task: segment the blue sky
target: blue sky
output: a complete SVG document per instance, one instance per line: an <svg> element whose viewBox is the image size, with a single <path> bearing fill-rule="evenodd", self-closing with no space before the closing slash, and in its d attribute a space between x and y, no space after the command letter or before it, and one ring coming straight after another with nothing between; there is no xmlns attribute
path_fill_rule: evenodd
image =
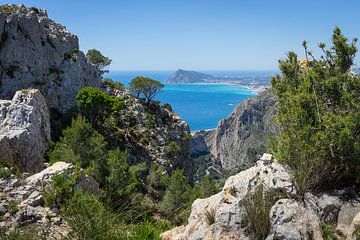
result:
<svg viewBox="0 0 360 240"><path fill-rule="evenodd" d="M4 3L23 3L28 6L34 6L47 9L50 17L68 27L71 32L79 36L81 49L85 51L91 48L97 48L114 61L110 70L174 70L178 68L197 70L276 70L278 58L284 58L287 51L292 50L302 53L301 42L305 39L309 41L311 47L315 48L318 42L329 42L333 28L337 25L343 30L344 34L350 38L356 37L360 38L360 0L354 0L198 0L103 0L99 1L81 0L29 0L15 1L0 1ZM356 63L360 65L358 59Z"/></svg>

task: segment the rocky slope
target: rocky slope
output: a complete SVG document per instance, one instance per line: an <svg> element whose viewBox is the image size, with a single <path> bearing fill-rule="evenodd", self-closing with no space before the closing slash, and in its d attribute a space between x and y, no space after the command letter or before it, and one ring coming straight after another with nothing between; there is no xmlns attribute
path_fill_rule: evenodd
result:
<svg viewBox="0 0 360 240"><path fill-rule="evenodd" d="M56 162L51 166L36 174L26 177L26 173L19 177L11 175L0 179L0 228L3 227L8 230L13 228L28 227L30 226L37 231L38 239L63 239L68 235L71 230L64 217L59 213L59 209L51 209L45 205L44 196L51 188L50 184L54 175L63 173L69 176L73 174L74 167L71 164L63 162ZM75 188L80 188L84 191L90 192L95 194L99 194L99 184L89 175L83 174L76 183Z"/></svg>
<svg viewBox="0 0 360 240"><path fill-rule="evenodd" d="M208 198L196 200L192 205L191 213L187 224L173 229L162 234L163 240L176 240L185 239L189 240L200 239L206 240L215 239L253 239L246 229L245 209L242 200L253 193L258 185L262 185L266 191L282 193L280 199L275 202L270 210L269 219L257 219L258 221L271 222L266 240L277 239L304 240L309 239L323 239L321 229L324 224L328 226L336 226L333 230L340 239L355 239L355 228L359 227L360 207L360 198L353 189L334 190L317 195L306 193L303 202L296 197L297 192L286 166L280 165L270 154L265 154L256 165L229 178L226 182L221 192ZM214 220L210 224L206 216L213 211Z"/></svg>
<svg viewBox="0 0 360 240"><path fill-rule="evenodd" d="M50 141L50 119L49 114L44 97L41 94L38 90L30 89L32 90L25 90L17 91L12 100L0 100L0 162L11 162L11 164L15 164L23 170L33 172L39 171L43 166L43 156L48 146L48 142Z"/></svg>
<svg viewBox="0 0 360 240"><path fill-rule="evenodd" d="M276 99L267 90L254 97L241 102L227 118L220 121L216 129L209 131L196 133L192 141L192 155L210 154L213 161L220 161L223 169L228 170L244 166L249 166L255 163L259 156L266 151L266 145L270 134L276 134L277 129L273 121L276 113Z"/></svg>
<svg viewBox="0 0 360 240"><path fill-rule="evenodd" d="M6 178L0 178L0 227L4 227L7 229L28 226L38 227L39 233L42 232L41 236L47 233L48 239L61 239L67 235L69 231L69 228L63 218L56 211L44 206L44 193L48 188L48 184L51 180L51 177L62 172L69 172L73 169L70 163L59 162L41 172L27 178L21 177L20 178L13 175Z"/></svg>
<svg viewBox="0 0 360 240"><path fill-rule="evenodd" d="M157 103L147 104L143 101L132 96L126 91L120 91L116 94L124 99L125 107L121 112L121 119L117 120L123 123L118 128L124 137L124 143L130 155L130 160L132 163L145 162L149 163L154 162L163 166L170 171L177 168L183 168L187 176L192 180L194 173L193 163L190 158L190 139L191 137L189 127L186 122L181 119L177 114L161 106Z"/></svg>
<svg viewBox="0 0 360 240"><path fill-rule="evenodd" d="M95 66L87 62L85 55L79 49L79 45L77 36L72 34L63 26L55 22L48 18L46 11L33 8L27 8L22 5L0 5L0 99L11 99L15 92L20 89L35 88L40 90L44 96L48 105L49 109L53 107L63 111L75 106L75 97L79 89L87 86L100 87L101 81L99 73Z"/></svg>

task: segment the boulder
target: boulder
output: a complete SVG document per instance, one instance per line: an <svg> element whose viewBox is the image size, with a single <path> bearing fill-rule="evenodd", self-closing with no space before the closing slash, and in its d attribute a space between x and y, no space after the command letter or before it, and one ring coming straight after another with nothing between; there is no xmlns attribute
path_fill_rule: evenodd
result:
<svg viewBox="0 0 360 240"><path fill-rule="evenodd" d="M50 141L50 121L49 112L44 98L39 90L33 89L25 90L17 91L11 101L5 100L0 100L0 161L11 161L24 170L30 172L36 172L43 168L43 156L48 146L48 142Z"/></svg>
<svg viewBox="0 0 360 240"><path fill-rule="evenodd" d="M360 238L360 210L355 216L352 221L348 229L347 240L356 240Z"/></svg>
<svg viewBox="0 0 360 240"><path fill-rule="evenodd" d="M188 220L188 224L180 228L163 233L161 238L175 240L186 239L190 240L194 239L248 239L245 233L245 230L242 225L242 221L244 212L239 203L243 199L249 194L253 192L261 183L267 189L281 192L286 196L292 196L296 195L296 189L285 167L275 161L261 161L257 161L257 165L239 173L229 178L226 182L221 192L206 199L198 199L192 204L192 208L190 216ZM207 225L205 213L208 211L215 211L215 223L210 226Z"/></svg>

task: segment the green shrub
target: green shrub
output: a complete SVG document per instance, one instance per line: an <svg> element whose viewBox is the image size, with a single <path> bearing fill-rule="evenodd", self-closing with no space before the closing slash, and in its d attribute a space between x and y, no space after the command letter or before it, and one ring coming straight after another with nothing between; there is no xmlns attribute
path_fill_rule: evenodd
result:
<svg viewBox="0 0 360 240"><path fill-rule="evenodd" d="M0 227L0 240L34 240L45 239L45 236L41 236L38 234L39 232L36 228L32 227L26 227L22 229L14 229L10 230L2 227Z"/></svg>
<svg viewBox="0 0 360 240"><path fill-rule="evenodd" d="M63 132L63 137L61 137L59 142L56 143L53 150L49 154L50 162L54 162L61 161L70 162L83 168L91 168L92 170L91 174L102 184L105 182L105 177L108 175L106 163L107 155L106 146L107 144L104 138L98 133L92 129L91 124L87 123L80 115L78 117L72 120L71 126L67 127Z"/></svg>
<svg viewBox="0 0 360 240"><path fill-rule="evenodd" d="M168 103L164 103L162 106L162 108L166 109L171 112L173 111L172 106Z"/></svg>
<svg viewBox="0 0 360 240"><path fill-rule="evenodd" d="M106 118L107 118L111 115L116 114L120 110L124 108L124 104L122 100L118 97L110 95L96 88L87 87L80 90L76 96L76 100L80 108L81 112L85 117L92 125L96 129L101 129L102 126Z"/></svg>
<svg viewBox="0 0 360 240"><path fill-rule="evenodd" d="M334 231L331 226L324 224L320 224L320 228L322 233L322 236L324 240L336 240L338 239L335 234Z"/></svg>
<svg viewBox="0 0 360 240"><path fill-rule="evenodd" d="M307 60L299 61L297 56L294 52L290 52L287 59L280 61L281 76L277 76L272 79L273 90L279 102L277 114L277 121L280 128L280 132L273 145L273 151L277 159L288 164L292 168L295 182L301 196L309 189L313 190L346 182L359 183L360 161L358 157L360 153L360 137L359 130L360 108L360 77L351 74L351 69L356 52L355 39L350 43L341 33L340 28L335 28L332 39L333 46L327 50L325 44L318 44L324 54L318 61L307 48L306 41L304 44Z"/></svg>
<svg viewBox="0 0 360 240"><path fill-rule="evenodd" d="M51 187L50 191L44 193L44 200L46 205L52 208L56 208L60 209L62 207L64 208L72 197L73 195L73 189L76 182L76 176L69 176L69 175L65 173L61 173L61 174L54 175L52 178Z"/></svg>
<svg viewBox="0 0 360 240"><path fill-rule="evenodd" d="M105 78L104 77L103 82L104 87L109 87L109 88L121 91L123 91L125 88L124 84L123 84L119 82L115 82L110 78Z"/></svg>
<svg viewBox="0 0 360 240"><path fill-rule="evenodd" d="M68 222L72 230L71 237L75 239L95 239L100 240L115 239L113 240L122 239L126 239L125 236L129 235L130 231L125 226L121 224L121 218L115 215L100 202L98 198L92 195L87 194L81 191L76 191L67 208Z"/></svg>
<svg viewBox="0 0 360 240"><path fill-rule="evenodd" d="M0 165L0 179L3 178L7 179L10 178L11 174L11 171L7 168L5 168Z"/></svg>
<svg viewBox="0 0 360 240"><path fill-rule="evenodd" d="M181 151L181 149L179 145L174 141L170 141L170 143L169 141L165 147L164 146L164 151L167 156L172 157L180 153Z"/></svg>
<svg viewBox="0 0 360 240"><path fill-rule="evenodd" d="M159 204L159 208L162 213L170 220L175 224L183 223L187 218L189 214L189 204L190 200L191 188L186 177L184 175L182 170L175 170L169 179L167 184L167 188L163 198Z"/></svg>
<svg viewBox="0 0 360 240"><path fill-rule="evenodd" d="M14 215L18 210L18 208L19 202L15 200L11 200L9 203L9 205L7 209L8 212L12 215Z"/></svg>

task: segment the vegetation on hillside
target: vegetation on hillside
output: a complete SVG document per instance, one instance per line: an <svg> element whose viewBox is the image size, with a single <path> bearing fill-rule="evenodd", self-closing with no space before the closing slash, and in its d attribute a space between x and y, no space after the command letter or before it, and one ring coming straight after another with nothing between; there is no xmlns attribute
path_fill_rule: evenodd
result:
<svg viewBox="0 0 360 240"><path fill-rule="evenodd" d="M339 28L335 28L332 38L332 46L328 49L324 43L318 44L324 55L317 59L308 48L305 40L303 44L305 51L306 59L300 61L296 53L289 51L287 59L279 61L282 75L274 77L272 81L273 90L279 101L277 120L280 127L280 133L273 145L273 151L278 159L290 165L293 171L294 178L301 195L307 190L314 190L349 183L360 183L360 157L360 100L360 77L352 72L353 62L357 51L356 44L356 39L350 41L343 36Z"/></svg>

